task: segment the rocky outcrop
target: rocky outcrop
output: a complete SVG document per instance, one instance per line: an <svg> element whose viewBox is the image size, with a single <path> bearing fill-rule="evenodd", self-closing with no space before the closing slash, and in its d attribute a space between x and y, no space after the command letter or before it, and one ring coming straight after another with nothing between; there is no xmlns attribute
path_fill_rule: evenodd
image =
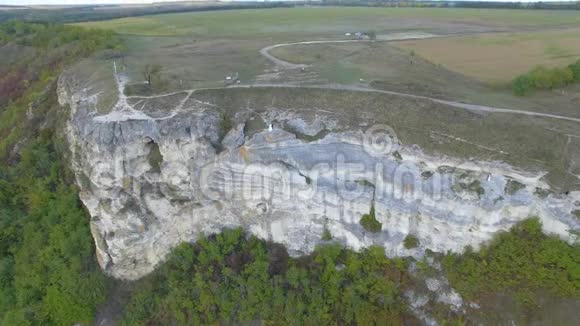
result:
<svg viewBox="0 0 580 326"><path fill-rule="evenodd" d="M328 110L314 107L308 112L252 103L229 108L209 101L194 90L152 97L128 97L122 94L126 80L121 76L116 77L119 93L117 102L106 112L96 109L102 99L98 90L85 85L70 73L64 73L59 82L59 102L72 108L66 133L72 155L72 165L81 191L80 195L91 216L91 230L94 236L100 265L115 278L136 279L152 271L173 247L184 241L194 241L201 235L239 226L260 237L282 243L294 254L307 253L322 241L323 230L329 230L333 239L355 249L376 245L383 246L389 255L421 255L427 249L439 252L460 251L467 245L476 247L500 231L529 216L540 216L546 231L573 242L579 223L572 213L579 208L580 192L554 196L541 180L542 173L522 172L501 163L466 160L424 154L419 147L400 144L390 126L366 124L364 113L356 123L342 120ZM381 225L381 231L374 233L366 230L359 222L364 214L372 215ZM417 238L419 246L409 249L404 248L403 241L409 233Z"/></svg>

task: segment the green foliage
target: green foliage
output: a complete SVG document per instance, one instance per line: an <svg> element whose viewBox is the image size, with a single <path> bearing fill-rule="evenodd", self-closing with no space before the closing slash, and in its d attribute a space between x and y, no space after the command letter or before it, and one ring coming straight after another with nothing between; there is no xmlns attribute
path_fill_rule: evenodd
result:
<svg viewBox="0 0 580 326"><path fill-rule="evenodd" d="M380 232L382 228L382 223L377 220L376 219L375 214L374 203L371 207L369 214L364 214L360 220L360 224L368 231L374 233Z"/></svg>
<svg viewBox="0 0 580 326"><path fill-rule="evenodd" d="M579 60L574 63L568 66L572 73L574 81L576 82L580 82L580 60Z"/></svg>
<svg viewBox="0 0 580 326"><path fill-rule="evenodd" d="M200 239L197 244L184 244L174 250L165 264L157 272L140 282L126 310L122 325L163 324L195 325L204 324L241 324L259 321L265 325L309 325L320 324L397 325L402 323L401 316L405 309L401 296L401 284L399 280L406 267L404 263L392 261L385 256L383 247L371 247L359 253L344 249L339 243L321 246L310 256L295 259L289 258L282 246L267 243L252 236L248 236L239 228Z"/></svg>
<svg viewBox="0 0 580 326"><path fill-rule="evenodd" d="M515 94L520 96L525 95L536 89L552 89L564 86L575 81L574 71L572 67L556 68L547 68L542 66L538 66L529 72L519 76L512 82L512 89Z"/></svg>
<svg viewBox="0 0 580 326"><path fill-rule="evenodd" d="M525 74L517 77L512 83L512 89L515 95L522 96L527 94L535 88L534 82L531 76Z"/></svg>
<svg viewBox="0 0 580 326"><path fill-rule="evenodd" d="M219 116L220 120L219 121L219 136L223 141L223 139L229 132L233 127L233 123L230 112L221 112Z"/></svg>
<svg viewBox="0 0 580 326"><path fill-rule="evenodd" d="M0 160L5 160L15 144L34 137L33 132L42 124L38 119L54 120L63 115L50 116L45 115L50 108L57 105L54 92L59 74L65 66L100 49L113 49L122 50L123 46L118 36L108 31L91 30L70 26L47 24L33 24L14 21L0 24L0 42L11 42L36 48L34 55L26 56L12 64L6 73L0 76ZM37 115L34 119L28 119L26 113L29 109Z"/></svg>
<svg viewBox="0 0 580 326"><path fill-rule="evenodd" d="M115 48L120 44L115 36L109 32L92 31L68 26L23 23L16 21L0 25L0 42L12 42L37 48L34 56L21 58L14 63L5 76L0 76L0 175L0 325L70 325L78 323L89 324L94 319L96 307L105 299L105 278L96 264L94 248L88 225L89 218L78 200L78 190L70 185L71 175L61 158L63 153L57 150L61 144L54 133L60 117L65 117L67 112L60 112L56 97L56 79L66 65L101 48ZM27 117L28 110L34 113L32 117Z"/></svg>
<svg viewBox="0 0 580 326"><path fill-rule="evenodd" d="M419 275L424 278L437 276L437 274L436 270L432 267L429 264L426 259L426 257L419 261L418 260L416 264L418 275Z"/></svg>
<svg viewBox="0 0 580 326"><path fill-rule="evenodd" d="M468 299L473 299L482 294L493 292L513 293L522 302L528 304L534 303L534 295L540 290L544 290L556 296L580 298L580 252L577 247L572 247L557 238L544 235L541 230L541 222L536 218L530 218L516 225L508 232L500 234L488 245L481 248L478 253L468 249L463 255L451 254L446 255L443 260L444 269L451 284L458 292Z"/></svg>
<svg viewBox="0 0 580 326"><path fill-rule="evenodd" d="M156 172L160 172L161 170L161 165L163 162L163 157L160 151L159 145L153 141L152 141L146 146L149 148L149 152L147 156L152 171Z"/></svg>
<svg viewBox="0 0 580 326"><path fill-rule="evenodd" d="M114 32L106 30L88 29L67 25L51 24L27 23L20 21L10 21L0 25L0 42L5 43L10 41L14 41L22 45L26 45L44 49L54 49L66 45L76 45L68 55L74 59L77 55L85 56L101 49L109 49L121 51L124 47L120 39Z"/></svg>
<svg viewBox="0 0 580 326"><path fill-rule="evenodd" d="M408 234L405 238L403 242L405 248L407 249L411 249L415 248L419 246L419 240L414 235Z"/></svg>
<svg viewBox="0 0 580 326"><path fill-rule="evenodd" d="M511 195L515 194L518 191L525 188L525 185L517 181L512 179L508 179L506 183L504 191L508 194Z"/></svg>
<svg viewBox="0 0 580 326"><path fill-rule="evenodd" d="M327 241L333 240L332 239L332 235L330 231L326 225L325 224L323 231L322 240Z"/></svg>
<svg viewBox="0 0 580 326"><path fill-rule="evenodd" d="M481 186L481 182L478 180L473 180L473 181L469 183L463 182L465 181L460 181L454 184L452 188L453 189L455 193L460 193L464 191L468 191L476 194L481 198L485 193L485 189Z"/></svg>
<svg viewBox="0 0 580 326"><path fill-rule="evenodd" d="M0 307L1 325L26 324L63 325L80 322L88 323L94 318L96 305L104 300L104 277L96 265L94 257L94 250L88 226L88 217L81 207L77 195L77 190L64 182L59 172L67 170L59 161L52 143L52 137L46 132L22 150L20 164L6 170L0 179L0 199L2 203L0 214Z"/></svg>

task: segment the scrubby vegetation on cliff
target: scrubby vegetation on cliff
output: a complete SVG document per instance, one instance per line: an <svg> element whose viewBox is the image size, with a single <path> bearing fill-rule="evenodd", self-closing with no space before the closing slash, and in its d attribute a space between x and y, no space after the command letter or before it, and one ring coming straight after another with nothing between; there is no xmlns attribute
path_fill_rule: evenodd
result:
<svg viewBox="0 0 580 326"><path fill-rule="evenodd" d="M60 114L48 115L48 111L55 100L55 92L56 82L62 70L69 64L89 55L97 50L106 49L110 51L120 51L124 48L120 39L113 33L109 31L90 30L77 27L48 24L32 24L15 21L0 24L0 49L5 46L16 47L22 55L9 61L0 63L0 121L0 159L4 159L11 155L10 152L15 144L24 143L34 137L33 132L48 120L52 123Z"/></svg>
<svg viewBox="0 0 580 326"><path fill-rule="evenodd" d="M360 223L364 228L366 230L372 233L376 233L381 231L382 225L382 223L377 220L375 216L375 214L374 203L371 207L370 211L368 214L364 214L361 218Z"/></svg>
<svg viewBox="0 0 580 326"><path fill-rule="evenodd" d="M181 325L247 322L259 320L268 325L327 325L331 324L382 325L398 325L404 323L406 308L402 295L402 288L407 279L405 260L386 258L383 247L371 247L359 253L345 249L340 244L331 244L319 247L312 255L296 259L290 258L284 247L266 242L245 234L241 229L235 229L200 239L197 244L184 244L173 251L171 257L157 272L138 283L137 290L126 309L124 325L169 324L176 322Z"/></svg>
<svg viewBox="0 0 580 326"><path fill-rule="evenodd" d="M174 250L166 262L153 274L137 282L133 293L124 313L123 325L162 324L195 324L234 323L260 321L267 325L312 324L398 325L410 321L411 315L402 293L416 288L422 279L436 276L438 272L424 260L416 262L416 275L408 273L412 258L388 259L382 247L371 247L358 253L333 243L318 247L312 255L291 259L284 247L261 240L246 234L240 228L201 238L196 244L184 244ZM501 293L516 298L527 309L534 309L539 303L533 300L546 292L556 298L579 298L580 280L580 251L558 239L544 235L538 219L528 219L514 226L510 231L498 235L493 241L478 252L469 249L465 254L437 255L451 284L465 299L478 303L490 294ZM431 303L433 316L441 323L458 322L462 319L440 303Z"/></svg>
<svg viewBox="0 0 580 326"><path fill-rule="evenodd" d="M2 170L0 177L0 317L0 325L69 325L79 322L88 323L94 319L96 305L105 299L104 276L96 264L93 245L88 226L88 217L80 205L76 188L66 181L66 163L58 159L51 132L45 129L38 137L20 151L20 163Z"/></svg>
<svg viewBox="0 0 580 326"><path fill-rule="evenodd" d="M498 234L491 243L483 247L477 252L468 249L463 255L449 254L443 259L443 266L449 280L454 288L467 299L474 299L487 293L500 292L514 294L518 300L526 304L535 304L535 295L541 291L546 291L554 296L580 299L580 249L569 245L557 238L548 236L542 233L541 224L538 219L534 218L524 221L515 226L508 232Z"/></svg>
<svg viewBox="0 0 580 326"><path fill-rule="evenodd" d="M73 185L67 162L63 159L64 147L55 131L58 124L66 114L59 109L56 98L56 80L66 65L99 49L119 49L120 42L113 33L85 30L76 27L13 22L0 25L0 46L13 46L21 50L22 55L8 63L0 63L0 130L0 245L0 325L69 325L80 322L87 324L94 319L96 306L105 299L105 277L96 264L94 248L88 227L89 218L79 202L77 188Z"/></svg>

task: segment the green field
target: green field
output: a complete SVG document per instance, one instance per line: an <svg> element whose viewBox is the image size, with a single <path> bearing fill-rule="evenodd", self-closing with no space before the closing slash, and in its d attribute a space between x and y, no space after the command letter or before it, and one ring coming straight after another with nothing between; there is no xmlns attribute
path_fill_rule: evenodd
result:
<svg viewBox="0 0 580 326"><path fill-rule="evenodd" d="M411 8L328 7L322 8L294 8L205 12L160 15L125 18L107 21L80 23L79 26L106 28L125 34L157 36L179 36L190 35L196 37L246 37L253 38L274 35L322 35L345 31L374 29L378 32L396 29L404 30L411 29L427 23L443 29L448 25L466 28L466 24L482 28L490 27L505 29L571 25L580 23L580 15L574 11L514 10ZM454 32L464 32L460 28ZM421 20L421 24L417 24L417 20Z"/></svg>

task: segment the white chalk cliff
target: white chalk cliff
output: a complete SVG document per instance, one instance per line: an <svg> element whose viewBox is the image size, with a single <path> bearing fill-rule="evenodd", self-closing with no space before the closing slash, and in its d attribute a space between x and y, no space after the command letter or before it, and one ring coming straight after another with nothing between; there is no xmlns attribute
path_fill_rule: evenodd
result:
<svg viewBox="0 0 580 326"><path fill-rule="evenodd" d="M523 171L498 162L484 162L424 154L418 146L399 143L391 130L385 126L376 126L361 113L362 123L353 124L336 117L328 108L312 107L310 111L292 110L263 102L227 107L208 101L202 91L187 91L148 97L126 97L122 91L126 81L122 75L115 77L120 90L116 102L105 114L96 109L104 96L66 72L59 81L59 102L71 108L66 131L71 153L71 161L81 193L81 199L91 215L91 230L95 240L100 266L112 276L124 279L136 279L150 273L178 243L195 241L200 235L240 226L259 237L284 244L292 254L309 253L321 242L325 227L335 240L355 249L376 245L383 246L388 255L420 255L427 249L439 252L460 251L467 245L476 247L497 233L530 216L539 216L546 231L570 242L576 241L575 232L580 226L573 212L579 209L580 193L559 194L547 193L549 187L541 181L542 173ZM370 213L372 206L383 231L376 233L367 232L360 224L361 215ZM410 233L419 239L419 248L404 249L403 240ZM222 89L220 94L227 96L234 89ZM374 139L382 133L388 137Z"/></svg>

